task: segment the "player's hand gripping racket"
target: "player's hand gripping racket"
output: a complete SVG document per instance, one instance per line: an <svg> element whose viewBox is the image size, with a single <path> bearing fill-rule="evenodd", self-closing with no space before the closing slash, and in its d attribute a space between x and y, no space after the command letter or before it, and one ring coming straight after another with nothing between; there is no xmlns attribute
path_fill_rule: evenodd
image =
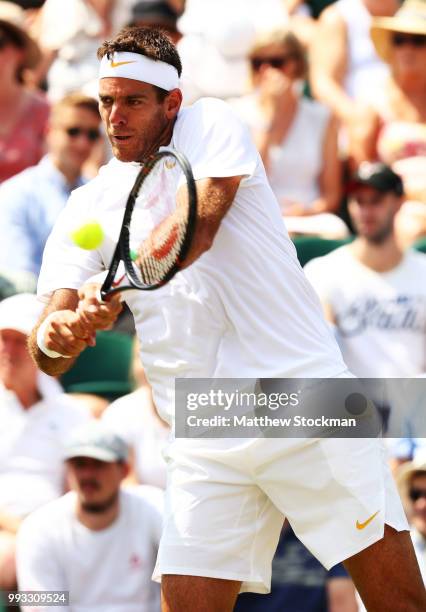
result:
<svg viewBox="0 0 426 612"><path fill-rule="evenodd" d="M172 149L164 148L149 158L144 164L137 177L127 200L118 241L110 265L109 270L100 290L100 298L104 302L108 295L132 289L153 290L165 284L179 271L191 245L195 229L197 205L196 187L190 164L183 154ZM176 198L179 185L179 192Z"/></svg>

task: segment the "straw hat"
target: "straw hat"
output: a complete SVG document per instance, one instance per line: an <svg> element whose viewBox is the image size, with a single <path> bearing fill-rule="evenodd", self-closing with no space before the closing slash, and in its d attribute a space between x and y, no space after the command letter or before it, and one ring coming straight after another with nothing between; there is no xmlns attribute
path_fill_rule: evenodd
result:
<svg viewBox="0 0 426 612"><path fill-rule="evenodd" d="M5 1L0 1L0 28L10 32L15 37L20 41L24 50L23 68L32 68L36 66L41 58L41 52L36 42L29 36L25 30L25 14L24 10L14 3Z"/></svg>
<svg viewBox="0 0 426 612"><path fill-rule="evenodd" d="M421 449L413 460L402 464L398 469L395 475L395 477L401 496L405 502L407 502L408 496L408 488L413 474L417 472L426 472L426 450Z"/></svg>
<svg viewBox="0 0 426 612"><path fill-rule="evenodd" d="M391 37L393 32L426 35L426 0L406 0L403 5L396 13L393 17L379 17L373 19L371 31L371 36L375 47L378 54L385 62L389 63L391 51Z"/></svg>

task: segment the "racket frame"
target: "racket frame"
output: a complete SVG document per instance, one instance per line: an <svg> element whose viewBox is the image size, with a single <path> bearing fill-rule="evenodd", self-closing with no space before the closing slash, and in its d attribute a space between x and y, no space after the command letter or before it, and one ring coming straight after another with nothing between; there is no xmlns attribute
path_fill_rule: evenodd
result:
<svg viewBox="0 0 426 612"><path fill-rule="evenodd" d="M136 178L127 200L123 216L122 224L117 244L112 257L108 272L99 292L100 301L105 302L107 297L116 293L135 289L148 291L157 289L167 283L181 269L181 265L189 251L195 232L197 213L197 191L190 163L182 153L168 147L162 149L147 159L144 163ZM185 235L179 251L179 255L174 264L159 282L150 285L141 282L135 270L130 247L130 226L132 214L143 183L156 165L162 158L173 156L178 163L186 179L189 202L188 203L189 208ZM129 285L114 287L114 281L120 262L124 264L125 272Z"/></svg>

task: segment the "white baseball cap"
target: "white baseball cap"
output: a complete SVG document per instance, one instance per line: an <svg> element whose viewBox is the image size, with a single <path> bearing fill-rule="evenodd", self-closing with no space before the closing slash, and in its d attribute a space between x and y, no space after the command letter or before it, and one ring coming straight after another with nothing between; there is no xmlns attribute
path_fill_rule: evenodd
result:
<svg viewBox="0 0 426 612"><path fill-rule="evenodd" d="M35 294L21 293L5 299L0 302L0 329L10 329L18 331L28 336L36 324L43 310L44 306L37 298Z"/></svg>
<svg viewBox="0 0 426 612"><path fill-rule="evenodd" d="M73 431L65 444L64 455L65 460L71 459L77 457L84 457L96 459L105 462L128 462L128 447L125 441L102 423L98 421L91 421Z"/></svg>

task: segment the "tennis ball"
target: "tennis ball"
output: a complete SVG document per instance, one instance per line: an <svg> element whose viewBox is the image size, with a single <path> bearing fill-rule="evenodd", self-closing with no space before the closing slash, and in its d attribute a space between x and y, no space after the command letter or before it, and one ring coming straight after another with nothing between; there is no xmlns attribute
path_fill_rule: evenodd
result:
<svg viewBox="0 0 426 612"><path fill-rule="evenodd" d="M99 247L102 243L104 239L104 233L102 227L98 222L93 220L94 221L89 221L75 229L70 235L73 242L79 247L86 250L93 250Z"/></svg>

